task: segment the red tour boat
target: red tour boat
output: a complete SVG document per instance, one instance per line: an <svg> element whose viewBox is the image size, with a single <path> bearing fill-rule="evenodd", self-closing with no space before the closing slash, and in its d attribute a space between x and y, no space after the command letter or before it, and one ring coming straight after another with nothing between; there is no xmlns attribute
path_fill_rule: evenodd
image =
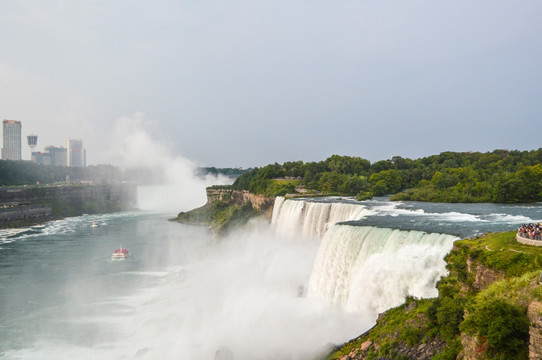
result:
<svg viewBox="0 0 542 360"><path fill-rule="evenodd" d="M120 248L115 250L112 255L112 258L126 258L128 255L128 249L122 248L122 244L120 247Z"/></svg>

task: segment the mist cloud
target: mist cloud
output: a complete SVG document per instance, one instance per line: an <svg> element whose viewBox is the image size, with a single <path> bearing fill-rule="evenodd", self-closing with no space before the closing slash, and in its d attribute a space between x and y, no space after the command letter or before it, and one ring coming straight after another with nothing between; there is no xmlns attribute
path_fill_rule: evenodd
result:
<svg viewBox="0 0 542 360"><path fill-rule="evenodd" d="M177 155L173 155L171 149L167 144L152 137L150 133L152 122L145 119L145 115L141 113L136 113L130 116L126 116L116 119L111 137L111 147L109 151L109 156L115 164L124 168L141 169L146 179L127 179L128 181L145 182L146 186L139 186L138 193L138 203L140 208L144 210L161 210L175 213L192 209L203 205L206 201L206 195L205 188L210 185L221 184L231 182L228 178L209 176L202 178L196 176L195 171L197 167L195 163L184 157Z"/></svg>

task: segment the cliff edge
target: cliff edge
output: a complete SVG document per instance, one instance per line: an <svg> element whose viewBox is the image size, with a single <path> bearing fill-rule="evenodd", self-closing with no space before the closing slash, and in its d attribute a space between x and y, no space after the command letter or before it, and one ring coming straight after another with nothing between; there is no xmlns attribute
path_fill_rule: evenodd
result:
<svg viewBox="0 0 542 360"><path fill-rule="evenodd" d="M269 197L253 194L245 190L236 190L226 186L214 186L206 189L207 195L207 203L202 207L186 212L181 212L174 220L183 223L203 225L210 227L216 235L224 235L234 228L240 227L246 225L251 218L259 217L270 219L272 214L275 197Z"/></svg>

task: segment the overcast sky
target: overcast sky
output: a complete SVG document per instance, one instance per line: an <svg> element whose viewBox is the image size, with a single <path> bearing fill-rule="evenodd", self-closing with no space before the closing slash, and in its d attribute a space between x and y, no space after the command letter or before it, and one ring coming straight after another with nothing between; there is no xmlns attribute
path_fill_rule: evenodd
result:
<svg viewBox="0 0 542 360"><path fill-rule="evenodd" d="M500 149L532 150L542 147L542 1L461 0L447 1L364 1L280 0L138 1L9 0L0 2L0 118L22 121L24 141L30 132L38 135L38 150L47 145L64 145L65 137L84 139L89 164L116 163L109 150L117 119L137 118L149 134L174 153L202 165L222 167L263 165L293 160L320 161L333 154L360 156L375 162L395 155L417 158L447 151L489 151ZM23 145L23 158L29 158L29 149Z"/></svg>

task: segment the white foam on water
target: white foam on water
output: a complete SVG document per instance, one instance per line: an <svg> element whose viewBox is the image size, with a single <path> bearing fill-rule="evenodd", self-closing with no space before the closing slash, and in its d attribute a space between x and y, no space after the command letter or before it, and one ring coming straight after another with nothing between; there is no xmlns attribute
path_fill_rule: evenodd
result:
<svg viewBox="0 0 542 360"><path fill-rule="evenodd" d="M519 215L500 214L496 213L498 214L490 214L486 216L489 220L490 221L496 222L513 223L535 223L539 222L539 221L531 219L530 217Z"/></svg>

